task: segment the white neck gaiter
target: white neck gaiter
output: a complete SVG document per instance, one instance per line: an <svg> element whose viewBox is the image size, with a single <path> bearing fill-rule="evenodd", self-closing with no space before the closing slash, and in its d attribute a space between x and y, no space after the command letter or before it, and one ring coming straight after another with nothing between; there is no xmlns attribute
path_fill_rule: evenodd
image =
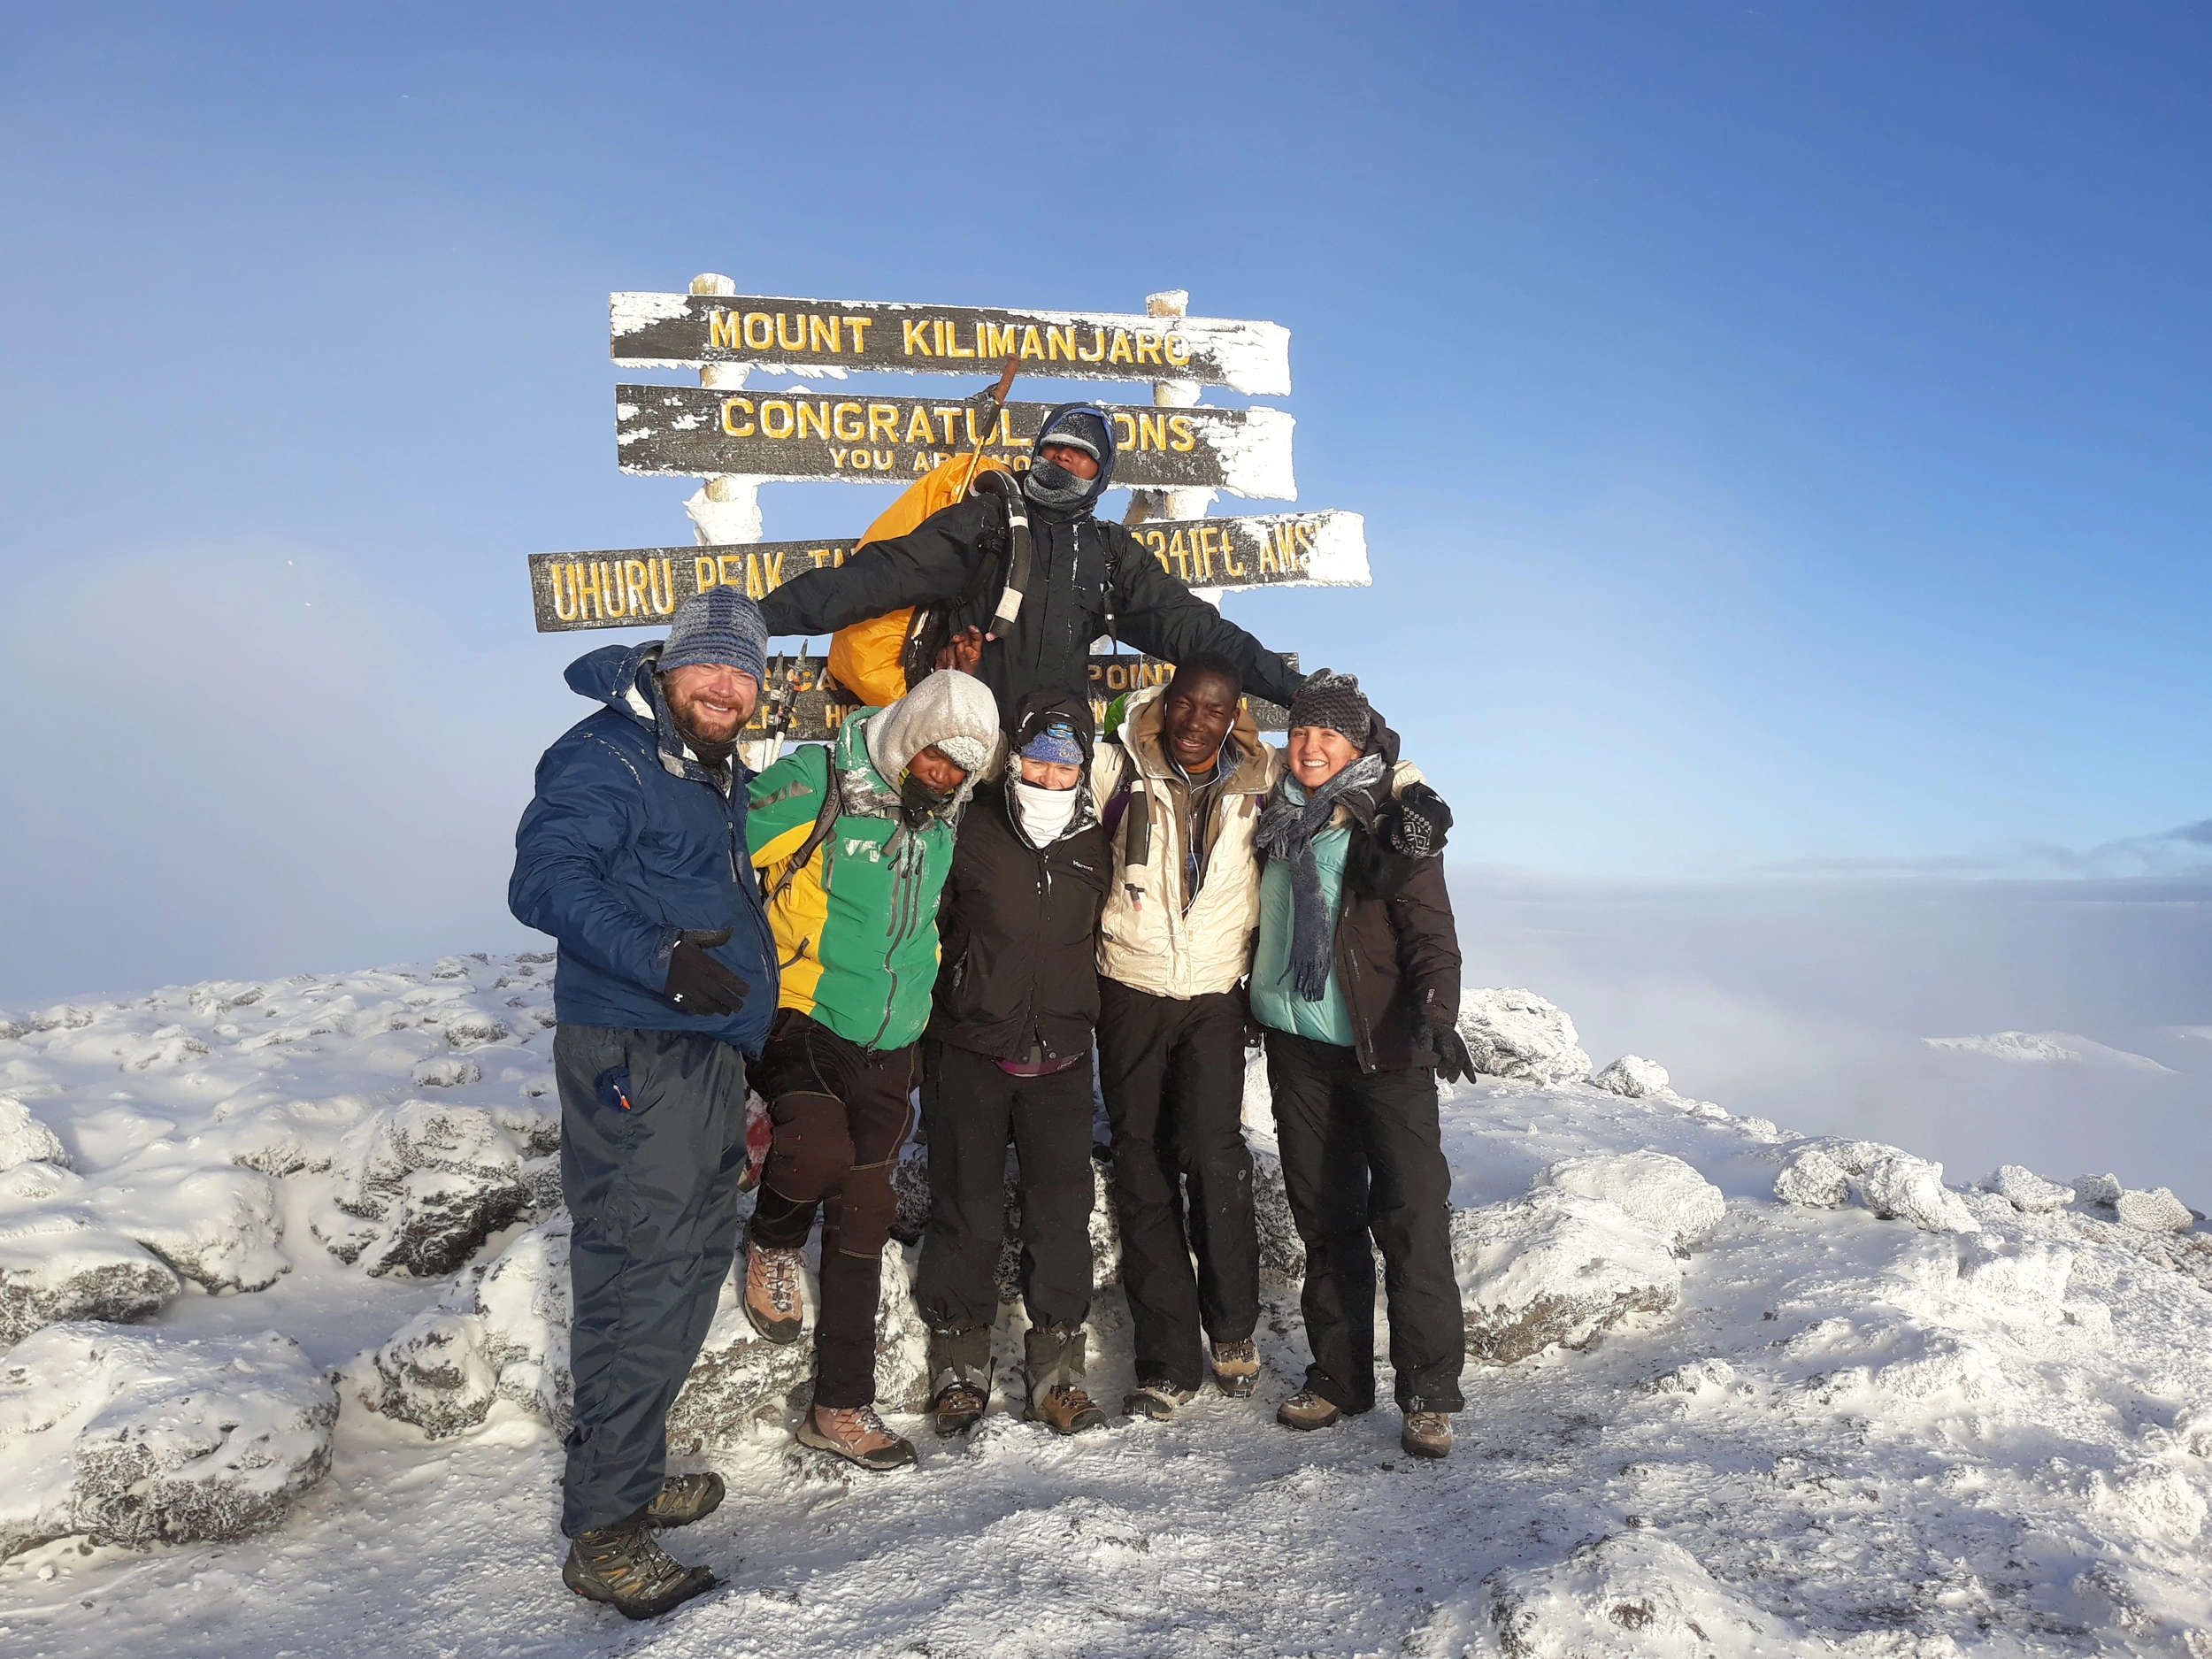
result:
<svg viewBox="0 0 2212 1659"><path fill-rule="evenodd" d="M1017 779L1013 783L1014 799L1021 826L1033 845L1041 848L1048 846L1065 833L1071 821L1079 791L1076 787L1056 791Z"/></svg>

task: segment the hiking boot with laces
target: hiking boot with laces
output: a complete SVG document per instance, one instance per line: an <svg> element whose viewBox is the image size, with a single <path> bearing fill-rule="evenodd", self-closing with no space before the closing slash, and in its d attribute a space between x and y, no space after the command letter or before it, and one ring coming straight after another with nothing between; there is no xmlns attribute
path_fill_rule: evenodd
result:
<svg viewBox="0 0 2212 1659"><path fill-rule="evenodd" d="M1410 1456L1440 1460L1449 1454L1453 1442L1453 1430L1449 1415L1442 1412L1418 1410L1406 1412L1401 1436L1401 1448Z"/></svg>
<svg viewBox="0 0 2212 1659"><path fill-rule="evenodd" d="M803 1332L803 1257L800 1249L771 1247L754 1240L749 1245L743 1306L749 1322L763 1338L786 1346L799 1341Z"/></svg>
<svg viewBox="0 0 2212 1659"><path fill-rule="evenodd" d="M1211 1353L1210 1366L1216 1385L1222 1394L1233 1398L1246 1398L1253 1393L1261 1368L1256 1343L1248 1339L1235 1342L1214 1343Z"/></svg>
<svg viewBox="0 0 2212 1659"><path fill-rule="evenodd" d="M872 1405L849 1409L829 1409L811 1406L796 1432L799 1442L812 1448L830 1452L865 1470L883 1471L916 1463L917 1455L910 1442L893 1433L882 1422Z"/></svg>
<svg viewBox="0 0 2212 1659"><path fill-rule="evenodd" d="M1280 1404L1276 1414L1278 1422L1285 1426L1302 1432L1310 1432L1332 1426L1344 1415L1340 1408L1310 1389L1302 1389Z"/></svg>
<svg viewBox="0 0 2212 1659"><path fill-rule="evenodd" d="M942 1438L964 1432L984 1416L988 1407L988 1394L971 1382L956 1380L945 1385L933 1397L930 1406L935 1432Z"/></svg>
<svg viewBox="0 0 2212 1659"><path fill-rule="evenodd" d="M1072 1434L1105 1426L1105 1415L1084 1388L1087 1335L1080 1328L1033 1327L1025 1335L1025 1360L1028 1380L1028 1417L1044 1422L1058 1434Z"/></svg>
<svg viewBox="0 0 2212 1659"><path fill-rule="evenodd" d="M687 1525L713 1512L723 1502L726 1487L720 1476L710 1471L664 1478L661 1488L647 1508L646 1525L664 1530Z"/></svg>
<svg viewBox="0 0 2212 1659"><path fill-rule="evenodd" d="M1171 1381L1156 1380L1143 1383L1125 1396L1124 1409L1125 1415L1163 1421L1171 1419L1179 1409L1194 1398L1194 1390L1179 1388Z"/></svg>
<svg viewBox="0 0 2212 1659"><path fill-rule="evenodd" d="M1053 1386L1031 1402L1028 1414L1031 1419L1044 1422L1057 1434L1071 1435L1106 1426L1106 1415L1081 1386L1064 1383Z"/></svg>
<svg viewBox="0 0 2212 1659"><path fill-rule="evenodd" d="M929 1334L928 1363L932 1389L930 1409L939 1436L951 1436L969 1430L987 1410L991 1389L991 1330L987 1325L964 1329L932 1327Z"/></svg>
<svg viewBox="0 0 2212 1659"><path fill-rule="evenodd" d="M640 1620L656 1617L715 1586L716 1579L707 1568L685 1565L664 1552L641 1518L603 1528L587 1530L573 1538L562 1571L563 1582L579 1595L612 1606L629 1619Z"/></svg>

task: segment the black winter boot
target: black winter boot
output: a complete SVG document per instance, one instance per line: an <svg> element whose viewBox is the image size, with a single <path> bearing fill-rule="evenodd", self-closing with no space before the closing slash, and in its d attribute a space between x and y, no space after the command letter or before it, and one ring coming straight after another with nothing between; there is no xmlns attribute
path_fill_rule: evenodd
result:
<svg viewBox="0 0 2212 1659"><path fill-rule="evenodd" d="M716 1586L714 1575L703 1567L686 1567L662 1550L644 1519L651 1507L606 1528L587 1530L573 1537L562 1575L566 1586L583 1597L611 1605L626 1617L637 1621L657 1617Z"/></svg>
<svg viewBox="0 0 2212 1659"><path fill-rule="evenodd" d="M657 1530L686 1526L713 1512L722 1502L726 1491L720 1475L709 1471L664 1478L662 1487L648 1507L646 1524Z"/></svg>
<svg viewBox="0 0 2212 1659"><path fill-rule="evenodd" d="M929 1337L928 1368L932 1388L931 1407L936 1431L941 1437L965 1432L987 1412L991 1389L990 1328L959 1331L932 1329Z"/></svg>
<svg viewBox="0 0 2212 1659"><path fill-rule="evenodd" d="M1028 1386L1028 1417L1046 1422L1056 1433L1072 1434L1105 1426L1105 1415L1084 1389L1086 1333L1079 1329L1032 1327L1025 1335L1025 1356Z"/></svg>

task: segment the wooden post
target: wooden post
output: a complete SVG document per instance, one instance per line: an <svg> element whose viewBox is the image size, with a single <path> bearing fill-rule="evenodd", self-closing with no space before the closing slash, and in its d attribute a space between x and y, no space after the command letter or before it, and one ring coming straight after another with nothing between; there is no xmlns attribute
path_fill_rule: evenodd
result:
<svg viewBox="0 0 2212 1659"><path fill-rule="evenodd" d="M1180 519L1205 517L1217 498L1217 490L1203 488L1134 490L1124 523L1133 525L1153 518ZM1153 400L1156 407L1189 408L1200 404L1202 387L1196 380L1171 380L1153 382ZM1187 314L1188 290L1164 290L1146 296L1146 314L1155 317L1179 317ZM1194 592L1219 609L1223 595L1220 588L1196 588Z"/></svg>

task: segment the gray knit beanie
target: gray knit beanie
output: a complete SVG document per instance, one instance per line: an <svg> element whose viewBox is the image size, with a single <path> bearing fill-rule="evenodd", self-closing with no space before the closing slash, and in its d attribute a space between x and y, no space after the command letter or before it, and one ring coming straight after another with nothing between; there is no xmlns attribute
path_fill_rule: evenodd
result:
<svg viewBox="0 0 2212 1659"><path fill-rule="evenodd" d="M1310 726L1334 729L1363 749L1369 741L1374 721L1373 712L1355 676L1322 668L1307 679L1289 706L1287 722L1288 727Z"/></svg>
<svg viewBox="0 0 2212 1659"><path fill-rule="evenodd" d="M768 634L758 605L740 590L726 586L715 586L685 599L675 611L669 635L658 659L657 669L662 672L693 664L728 665L752 676L757 685L765 683L765 653Z"/></svg>

